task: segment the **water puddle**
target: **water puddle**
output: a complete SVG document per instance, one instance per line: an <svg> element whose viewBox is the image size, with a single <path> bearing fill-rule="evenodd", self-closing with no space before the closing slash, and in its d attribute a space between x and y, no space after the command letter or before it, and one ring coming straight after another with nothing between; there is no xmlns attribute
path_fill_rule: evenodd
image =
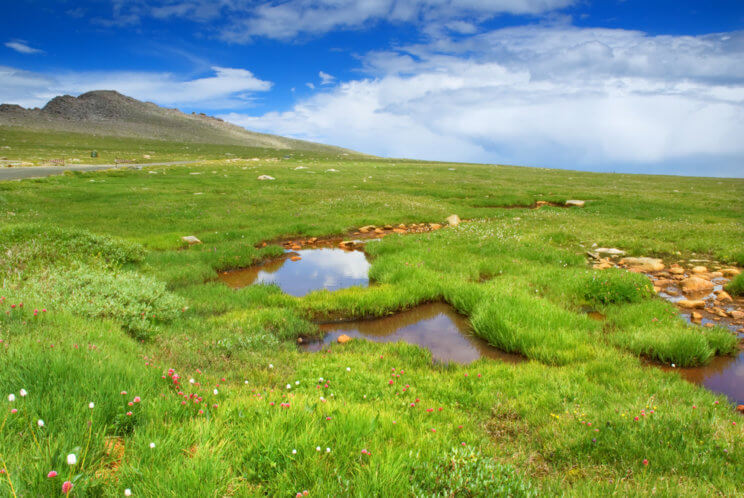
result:
<svg viewBox="0 0 744 498"><path fill-rule="evenodd" d="M710 364L701 367L673 368L669 366L660 367L666 371L676 371L686 380L703 386L711 391L726 395L733 404L744 404L744 368L744 351L740 351L736 356L720 356L713 358Z"/></svg>
<svg viewBox="0 0 744 498"><path fill-rule="evenodd" d="M325 289L331 291L354 286L368 286L369 282L368 272L371 265L362 250L350 250L330 248L313 248L286 252L283 256L252 267L220 273L219 279L234 289L256 284L276 284L287 294L300 297L316 290Z"/></svg>
<svg viewBox="0 0 744 498"><path fill-rule="evenodd" d="M442 303L430 303L394 315L377 319L327 324L323 324L319 327L326 334L322 340L303 344L302 349L309 351L319 351L325 349L342 335L378 342L396 342L401 341L421 346L431 351L434 360L438 362L454 362L464 364L470 363L482 357L513 363L524 361L522 356L505 353L491 346L485 341L471 334L470 325L466 317L460 315L449 305Z"/></svg>

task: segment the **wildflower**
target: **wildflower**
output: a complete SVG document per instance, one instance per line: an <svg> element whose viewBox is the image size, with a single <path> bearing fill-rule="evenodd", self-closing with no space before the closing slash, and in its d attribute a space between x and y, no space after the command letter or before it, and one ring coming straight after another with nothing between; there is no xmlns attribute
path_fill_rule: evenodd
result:
<svg viewBox="0 0 744 498"><path fill-rule="evenodd" d="M642 465L648 465L649 463L650 462L646 459L644 459L642 463L644 464Z"/></svg>
<svg viewBox="0 0 744 498"><path fill-rule="evenodd" d="M58 475L56 471L52 470L47 475L48 478L54 478Z"/></svg>
<svg viewBox="0 0 744 498"><path fill-rule="evenodd" d="M69 494L73 487L73 484L69 481L65 481L62 485L62 493L65 494Z"/></svg>
<svg viewBox="0 0 744 498"><path fill-rule="evenodd" d="M93 409L95 406L96 405L92 402L91 401L88 405L89 409Z"/></svg>
<svg viewBox="0 0 744 498"><path fill-rule="evenodd" d="M132 493L131 489L127 488L124 491L124 495L128 497L132 495Z"/></svg>
<svg viewBox="0 0 744 498"><path fill-rule="evenodd" d="M149 443L149 447L152 449L154 449L156 446L154 442L150 442L152 443Z"/></svg>
<svg viewBox="0 0 744 498"><path fill-rule="evenodd" d="M214 388L213 393L215 396L218 395L218 391L219 390L215 389Z"/></svg>
<svg viewBox="0 0 744 498"><path fill-rule="evenodd" d="M287 384L286 387L286 389L289 389L287 390L291 389L291 385L289 384Z"/></svg>
<svg viewBox="0 0 744 498"><path fill-rule="evenodd" d="M23 397L27 396L27 391L24 389L20 389L19 393L21 397Z"/></svg>
<svg viewBox="0 0 744 498"><path fill-rule="evenodd" d="M125 414L128 416L132 416L133 414L133 412L129 411Z"/></svg>
<svg viewBox="0 0 744 498"><path fill-rule="evenodd" d="M346 371L349 372L351 371L351 368L350 367L346 367Z"/></svg>
<svg viewBox="0 0 744 498"><path fill-rule="evenodd" d="M299 379L298 381L295 381L295 385L299 385L300 383Z"/></svg>
<svg viewBox="0 0 744 498"><path fill-rule="evenodd" d="M67 464L71 466L76 465L77 461L77 458L75 454L73 453L71 453L67 455Z"/></svg>
<svg viewBox="0 0 744 498"><path fill-rule="evenodd" d="M122 395L126 395L127 393L127 391L121 391L120 395L121 394Z"/></svg>
<svg viewBox="0 0 744 498"><path fill-rule="evenodd" d="M273 369L274 367L274 365L273 364L269 364L269 369Z"/></svg>
<svg viewBox="0 0 744 498"><path fill-rule="evenodd" d="M297 450L295 449L293 449L292 452L293 455L297 454Z"/></svg>
<svg viewBox="0 0 744 498"><path fill-rule="evenodd" d="M195 383L195 379L194 378L190 378L189 381L192 385L193 384Z"/></svg>
<svg viewBox="0 0 744 498"><path fill-rule="evenodd" d="M138 403L141 402L141 398L139 396L135 396L133 400L134 403Z"/></svg>
<svg viewBox="0 0 744 498"><path fill-rule="evenodd" d="M316 449L316 451L320 452L321 451L321 447L319 446L317 446Z"/></svg>
<svg viewBox="0 0 744 498"><path fill-rule="evenodd" d="M330 453L331 451L331 450L328 446L326 449L326 453Z"/></svg>
<svg viewBox="0 0 744 498"><path fill-rule="evenodd" d="M8 395L8 401L10 402L14 402L16 398L15 396L16 395L12 393Z"/></svg>
<svg viewBox="0 0 744 498"><path fill-rule="evenodd" d="M45 426L45 422L41 419L40 418L37 422L38 427L40 427L40 428Z"/></svg>
<svg viewBox="0 0 744 498"><path fill-rule="evenodd" d="M14 408L12 409L11 409L10 413L12 414L16 414L18 410Z"/></svg>

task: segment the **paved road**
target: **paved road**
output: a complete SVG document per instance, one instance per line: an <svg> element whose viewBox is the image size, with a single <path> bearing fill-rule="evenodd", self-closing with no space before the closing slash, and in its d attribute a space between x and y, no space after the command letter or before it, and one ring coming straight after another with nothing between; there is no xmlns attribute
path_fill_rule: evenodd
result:
<svg viewBox="0 0 744 498"><path fill-rule="evenodd" d="M164 166L196 163L201 161L191 160L193 161L180 161L153 163L131 164L101 164L95 165L85 164L81 164L65 166L49 166L0 168L0 181L17 180L29 178L37 178L63 174L66 171L93 171L109 169L124 168L133 167L139 169L145 166Z"/></svg>

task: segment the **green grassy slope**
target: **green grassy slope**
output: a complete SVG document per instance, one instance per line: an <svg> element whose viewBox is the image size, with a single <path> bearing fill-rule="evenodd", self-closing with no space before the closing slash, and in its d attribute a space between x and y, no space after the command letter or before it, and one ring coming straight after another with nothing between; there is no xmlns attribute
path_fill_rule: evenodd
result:
<svg viewBox="0 0 744 498"><path fill-rule="evenodd" d="M744 181L600 174L525 168L294 156L287 159L238 162L211 161L195 165L77 174L0 185L0 316L2 413L0 417L0 490L20 495L58 493L63 480L71 479L78 494L120 495L126 487L138 495L293 495L307 489L310 496L554 494L736 494L744 482L742 419L724 399L646 364L640 358L694 365L734 350L736 338L724 330L685 326L672 306L655 298L641 275L589 269L583 253L594 243L669 260L704 257L744 266L742 198ZM260 242L286 236L339 234L366 224L440 222L452 212L472 222L430 233L389 237L368 247L375 286L289 297L270 285L232 290L215 281L218 270L244 266L279 251L278 247L255 248ZM468 366L432 365L428 352L406 344L374 344L356 341L324 354L298 353L295 338L318 333L313 320L324 316L369 317L436 300L446 301L470 318L474 332L500 348L524 355L529 361L515 365L483 360ZM502 208L585 198L586 208ZM580 312L585 305L600 309L608 318L600 324ZM197 235L205 244L186 249L181 235ZM68 452L79 456L75 467L64 463ZM276 181L256 180L265 173Z"/></svg>

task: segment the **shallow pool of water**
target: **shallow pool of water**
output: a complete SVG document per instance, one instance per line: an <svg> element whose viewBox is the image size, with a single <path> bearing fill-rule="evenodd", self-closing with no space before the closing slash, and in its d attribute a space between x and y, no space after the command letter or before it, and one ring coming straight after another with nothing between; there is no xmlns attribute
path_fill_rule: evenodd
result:
<svg viewBox="0 0 744 498"><path fill-rule="evenodd" d="M330 248L318 248L287 252L283 256L252 267L220 273L219 279L231 287L239 288L254 284L275 284L288 294L300 297L316 290L325 289L331 291L354 286L368 286L369 282L368 272L370 265L364 252L357 250L349 250Z"/></svg>
<svg viewBox="0 0 744 498"><path fill-rule="evenodd" d="M703 386L711 391L726 395L734 404L744 404L744 368L744 351L740 351L736 356L719 356L712 359L711 363L705 366L686 368L672 368L668 366L661 367L668 371L677 371L686 380Z"/></svg>
<svg viewBox="0 0 744 498"><path fill-rule="evenodd" d="M303 344L303 349L310 351L319 351L326 348L344 334L352 338L361 338L376 342L396 342L401 341L427 348L435 361L466 364L483 357L515 363L525 360L522 356L505 353L491 346L485 341L471 334L468 320L445 303L430 303L393 315L377 319L327 324L319 326L326 334L322 340Z"/></svg>

